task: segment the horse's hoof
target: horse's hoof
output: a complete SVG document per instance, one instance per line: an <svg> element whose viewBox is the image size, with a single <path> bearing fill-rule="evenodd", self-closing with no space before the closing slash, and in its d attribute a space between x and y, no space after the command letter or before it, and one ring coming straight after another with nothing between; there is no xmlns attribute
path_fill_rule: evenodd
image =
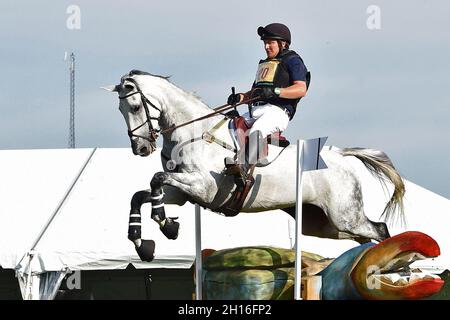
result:
<svg viewBox="0 0 450 320"><path fill-rule="evenodd" d="M177 239L178 235L179 226L180 224L174 220L178 218L166 218L166 221L163 227L160 228L163 234L169 239L173 240Z"/></svg>
<svg viewBox="0 0 450 320"><path fill-rule="evenodd" d="M141 260L142 261L146 262L150 262L154 259L155 243L153 240L142 240L141 246L136 248L136 250Z"/></svg>

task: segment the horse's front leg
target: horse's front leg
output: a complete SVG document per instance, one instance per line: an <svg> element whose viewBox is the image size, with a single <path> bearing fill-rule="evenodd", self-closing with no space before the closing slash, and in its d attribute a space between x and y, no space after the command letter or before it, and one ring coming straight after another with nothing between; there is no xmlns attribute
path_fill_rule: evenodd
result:
<svg viewBox="0 0 450 320"><path fill-rule="evenodd" d="M154 257L155 242L152 240L141 240L141 208L144 203L151 202L152 199L150 190L143 190L135 193L132 198L131 203L131 207L129 219L128 235L128 239L135 244L135 248L139 256L142 261L152 261Z"/></svg>
<svg viewBox="0 0 450 320"><path fill-rule="evenodd" d="M199 172L174 173L162 172L158 172L153 177L150 184L152 196L157 196L161 194L163 186L169 186L175 189L186 197L189 198L195 202L203 204L208 204L212 202L216 194L217 188L215 181L211 176L203 175ZM172 199L171 202L176 201L176 199Z"/></svg>
<svg viewBox="0 0 450 320"><path fill-rule="evenodd" d="M158 223L163 234L169 239L176 239L178 235L179 225L175 218L166 217L164 208L164 204L172 204L183 205L186 201L186 195L200 200L204 198L201 191L202 179L200 175L187 173L173 173L159 172L155 174L150 183L151 189L136 192L133 196L131 203L128 237L135 245L137 251L142 261L151 261L154 257L155 242L152 240L141 240L141 208L144 203L152 203L152 211L151 215L152 219Z"/></svg>
<svg viewBox="0 0 450 320"><path fill-rule="evenodd" d="M176 239L178 235L179 223L175 221L176 218L165 217L164 203L171 204L183 205L185 202L184 196L173 187L168 186L164 188L164 193L161 188L157 190L151 189L139 191L134 194L131 201L131 207L129 219L128 238L130 240L134 243L138 254L142 261L152 261L154 257L155 242L152 240L145 240L141 239L141 207L146 203L152 203L152 211L151 216L159 225L161 230L166 237L170 239Z"/></svg>

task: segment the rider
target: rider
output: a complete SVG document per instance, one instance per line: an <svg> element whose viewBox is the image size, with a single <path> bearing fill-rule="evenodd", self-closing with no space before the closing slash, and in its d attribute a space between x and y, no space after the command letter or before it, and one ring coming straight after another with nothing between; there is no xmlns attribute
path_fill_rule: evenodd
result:
<svg viewBox="0 0 450 320"><path fill-rule="evenodd" d="M241 148L236 160L228 158L225 159L228 174L236 175L238 186L244 186L251 168L260 160L264 141L267 136L278 131L281 132L285 130L295 114L297 104L302 97L306 95L310 75L301 58L297 53L289 49L291 42L291 34L288 27L280 23L271 23L264 27L258 27L257 32L263 42L267 57L259 62L255 80L250 92L231 94L228 98L227 104L233 105L248 99L259 97L255 103L249 105L249 112L242 114L248 125L253 125L249 131L249 141L247 146Z"/></svg>

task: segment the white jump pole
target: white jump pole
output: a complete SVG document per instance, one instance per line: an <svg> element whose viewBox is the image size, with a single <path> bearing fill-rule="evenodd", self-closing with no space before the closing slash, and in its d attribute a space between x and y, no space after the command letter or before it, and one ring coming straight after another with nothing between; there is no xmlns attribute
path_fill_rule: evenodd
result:
<svg viewBox="0 0 450 320"><path fill-rule="evenodd" d="M201 243L201 209L199 205L195 203L195 243L196 257L195 264L196 268L195 272L196 278L196 300L202 300L202 266Z"/></svg>
<svg viewBox="0 0 450 320"><path fill-rule="evenodd" d="M296 237L295 244L296 257L295 262L295 273L294 296L294 300L302 300L301 295L301 240L300 240L302 232L302 176L303 170L304 148L304 142L301 140L297 140L297 164L296 191L296 229L295 233Z"/></svg>

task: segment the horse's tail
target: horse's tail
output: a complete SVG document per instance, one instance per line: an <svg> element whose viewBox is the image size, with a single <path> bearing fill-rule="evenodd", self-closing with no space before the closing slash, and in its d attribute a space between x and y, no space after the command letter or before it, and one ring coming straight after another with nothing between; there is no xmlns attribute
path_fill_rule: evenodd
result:
<svg viewBox="0 0 450 320"><path fill-rule="evenodd" d="M359 148L345 148L339 151L344 156L353 156L359 159L373 175L377 177L384 186L386 186L385 182L387 177L392 182L395 188L392 196L383 211L380 218L384 217L386 222L393 222L393 218L400 218L400 225L406 225L406 221L404 211L403 199L405 191L405 185L400 175L395 168L388 156L383 152L378 150ZM400 217L395 216L396 211L399 213Z"/></svg>

